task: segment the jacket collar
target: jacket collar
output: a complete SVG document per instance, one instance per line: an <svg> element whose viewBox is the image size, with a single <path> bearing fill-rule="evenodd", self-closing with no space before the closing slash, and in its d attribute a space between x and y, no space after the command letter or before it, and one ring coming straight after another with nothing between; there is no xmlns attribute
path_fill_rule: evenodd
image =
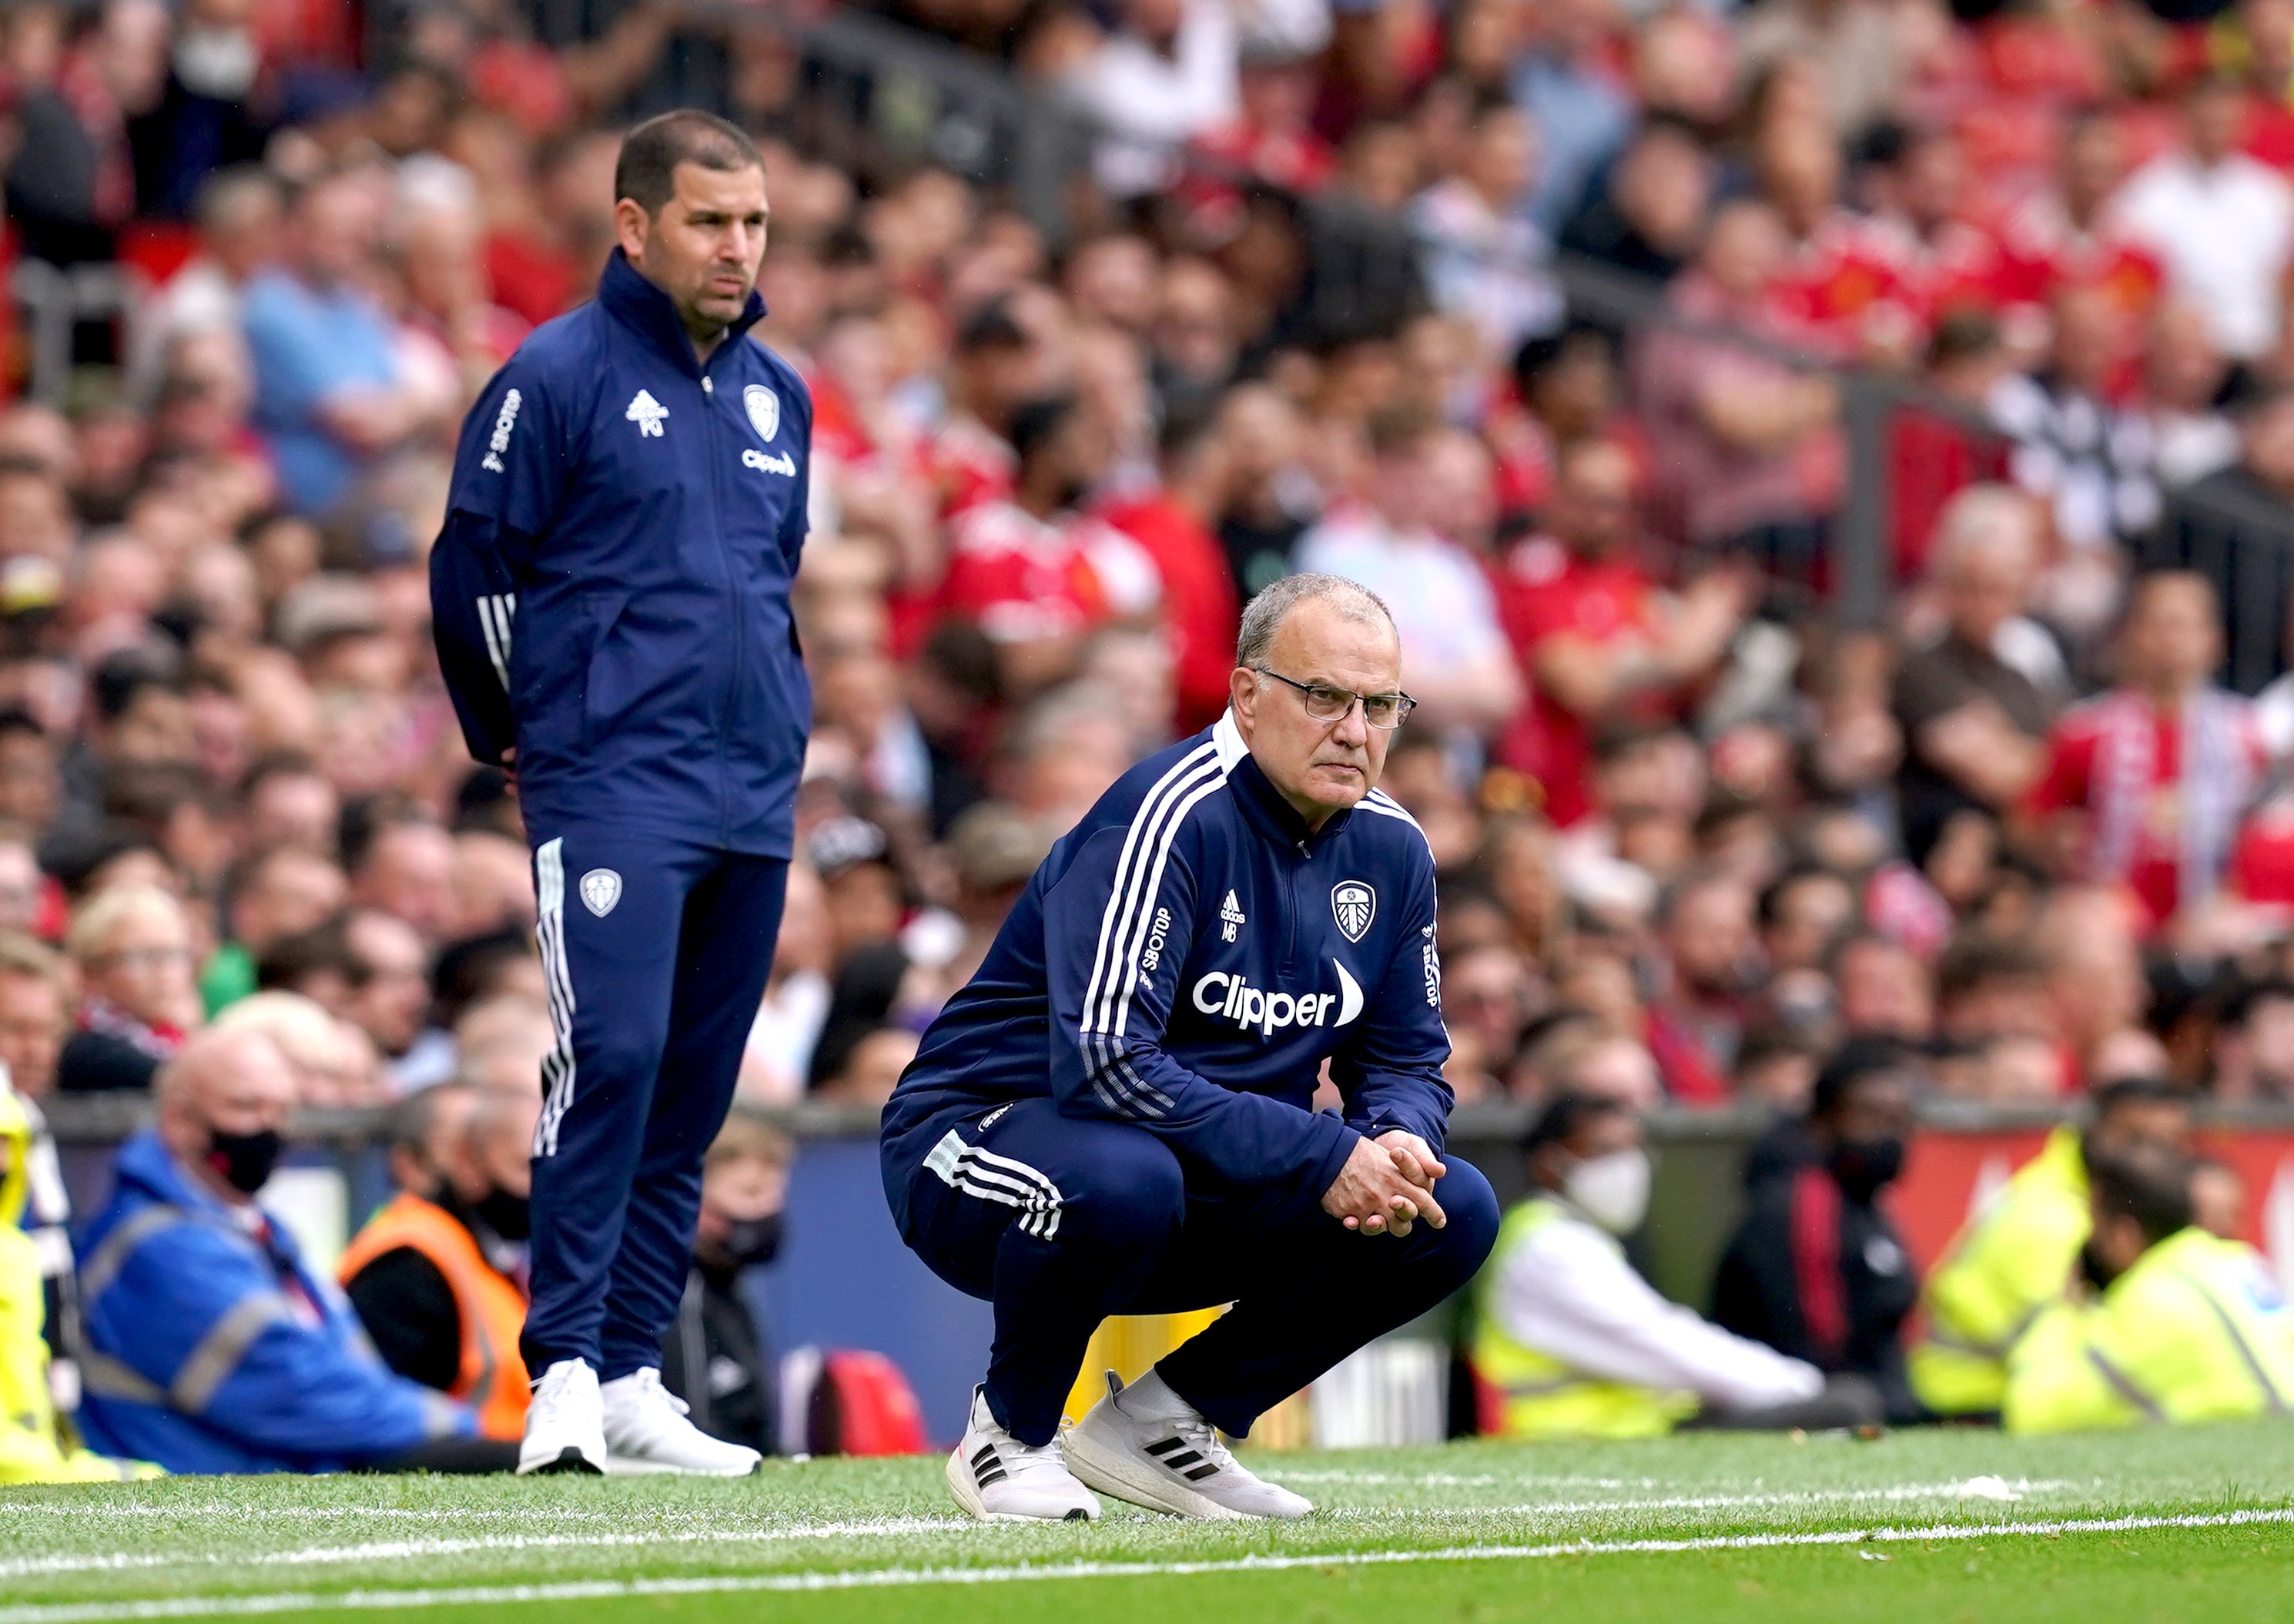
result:
<svg viewBox="0 0 2294 1624"><path fill-rule="evenodd" d="M237 1226L237 1212L190 1176L168 1149L155 1128L146 1127L124 1142L116 1164L119 1186L167 1205L214 1214Z"/></svg>
<svg viewBox="0 0 2294 1624"><path fill-rule="evenodd" d="M692 343L669 296L630 264L622 248L614 247L600 280L598 296L601 306L688 375L699 378L704 369L696 356ZM740 316L728 328L726 338L712 354L712 362L767 314L763 298L752 289Z"/></svg>

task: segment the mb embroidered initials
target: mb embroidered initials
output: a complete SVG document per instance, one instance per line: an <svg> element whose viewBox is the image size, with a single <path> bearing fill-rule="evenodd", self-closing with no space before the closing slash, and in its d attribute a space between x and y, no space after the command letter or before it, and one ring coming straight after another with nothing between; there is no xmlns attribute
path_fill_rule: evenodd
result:
<svg viewBox="0 0 2294 1624"><path fill-rule="evenodd" d="M637 424L640 437L664 437L665 432L663 425L668 415L667 410L654 399L648 391L641 389L631 401L625 411L625 418Z"/></svg>
<svg viewBox="0 0 2294 1624"><path fill-rule="evenodd" d="M1223 923L1222 939L1228 944L1237 942L1239 928L1247 922L1234 890L1231 889L1227 893L1220 911L1220 917Z"/></svg>

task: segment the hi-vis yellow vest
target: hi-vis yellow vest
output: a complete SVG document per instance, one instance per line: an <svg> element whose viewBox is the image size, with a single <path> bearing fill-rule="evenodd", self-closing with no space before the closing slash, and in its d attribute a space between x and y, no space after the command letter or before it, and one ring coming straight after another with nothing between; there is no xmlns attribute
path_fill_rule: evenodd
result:
<svg viewBox="0 0 2294 1624"><path fill-rule="evenodd" d="M109 1459L69 1444L59 1432L49 1387L48 1351L44 1336L45 1295L37 1247L19 1224L28 1197L30 1128L23 1106L11 1090L0 1083L0 1484L111 1481L159 1476L159 1469L145 1463Z"/></svg>
<svg viewBox="0 0 2294 1624"><path fill-rule="evenodd" d="M2020 1433L2129 1425L2146 1421L2179 1423L2284 1414L2294 1405L2294 1319L2258 1255L2240 1242L2225 1241L2193 1226L2152 1246L2095 1304L2063 1303L2047 1311L2016 1348L2010 1360L2003 1411L2007 1430Z"/></svg>
<svg viewBox="0 0 2294 1624"><path fill-rule="evenodd" d="M1570 1215L1550 1197L1537 1196L1516 1206L1504 1219L1492 1256L1479 1276L1472 1360L1478 1376L1496 1391L1501 1400L1501 1435L1509 1438L1633 1438L1664 1434L1699 1407L1696 1395L1686 1392L1667 1392L1585 1375L1554 1356L1518 1343L1505 1331L1496 1310L1505 1259L1531 1243L1541 1230Z"/></svg>
<svg viewBox="0 0 2294 1624"><path fill-rule="evenodd" d="M1972 1217L1930 1276L1923 1294L1927 1322L1925 1336L1908 1352L1908 1373L1915 1393L1931 1409L1947 1416L1997 1411L2005 1397L2008 1354L2047 1308L2062 1300L2074 1266L2091 1230L2088 1182L2078 1130L2068 1125L2055 1128L2040 1152L2014 1174L1989 1209Z"/></svg>

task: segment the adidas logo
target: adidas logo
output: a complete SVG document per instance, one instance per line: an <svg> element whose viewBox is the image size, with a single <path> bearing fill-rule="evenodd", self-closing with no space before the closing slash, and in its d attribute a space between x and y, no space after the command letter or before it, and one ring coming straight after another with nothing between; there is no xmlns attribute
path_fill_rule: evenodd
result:
<svg viewBox="0 0 2294 1624"><path fill-rule="evenodd" d="M994 1445L988 1444L982 1446L970 1459L969 1463L978 1487L984 1490L991 1484L1005 1478L1008 1474L1001 1464Z"/></svg>
<svg viewBox="0 0 2294 1624"><path fill-rule="evenodd" d="M1248 921L1240 905L1235 891L1230 888L1221 906L1219 917L1223 922L1223 940L1233 944L1238 938L1238 929Z"/></svg>
<svg viewBox="0 0 2294 1624"><path fill-rule="evenodd" d="M638 424L640 437L664 437L665 433L663 425L669 412L646 390L640 388L625 410L625 419Z"/></svg>
<svg viewBox="0 0 2294 1624"><path fill-rule="evenodd" d="M1192 1481L1198 1481L1217 1473L1218 1467L1188 1445L1183 1437L1173 1435L1144 1446L1147 1453L1167 1469Z"/></svg>

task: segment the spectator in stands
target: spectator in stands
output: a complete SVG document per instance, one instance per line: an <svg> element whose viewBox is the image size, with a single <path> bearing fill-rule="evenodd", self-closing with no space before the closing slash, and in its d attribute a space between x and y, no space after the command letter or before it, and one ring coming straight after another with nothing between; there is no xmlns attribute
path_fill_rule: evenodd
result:
<svg viewBox="0 0 2294 1624"><path fill-rule="evenodd" d="M2232 1104L2294 1098L2294 982L2272 978L2239 986L2223 1007L2213 1035L2208 1092L2215 1100Z"/></svg>
<svg viewBox="0 0 2294 1624"><path fill-rule="evenodd" d="M2221 608L2209 581L2196 573L2176 571L2149 573L2133 584L2119 637L2116 687L2066 713L2050 731L2045 767L2024 804L2062 872L2087 884L2126 886L2141 904L2146 931L2163 930L2183 909L2204 909L2222 886L2237 832L2267 767L2249 702L2211 683L2222 654Z"/></svg>
<svg viewBox="0 0 2294 1624"><path fill-rule="evenodd" d="M282 241L282 262L249 280L241 295L242 321L256 373L255 425L269 439L286 494L297 510L321 516L334 511L376 459L447 415L454 400L424 393L405 373L393 323L365 288L380 223L359 177L346 173L314 181L294 200Z"/></svg>
<svg viewBox="0 0 2294 1624"><path fill-rule="evenodd" d="M2003 1413L2007 1430L2017 1433L2248 1417L2281 1412L2294 1400L2294 1337L2288 1307L2264 1260L2244 1243L2221 1240L2193 1223L2189 1158L2164 1146L2140 1145L2096 1160L2092 1166L2092 1232L2078 1254L2079 1275L2094 1295L2059 1302L2040 1316L2010 1354Z"/></svg>
<svg viewBox="0 0 2294 1624"><path fill-rule="evenodd" d="M1722 1105L1747 1016L1746 996L1761 972L1759 940L1754 925L1755 893L1743 880L1717 868L1686 877L1664 899L1658 923L1663 954L1663 992L1652 1003L1647 1039L1672 1099L1691 1105Z"/></svg>
<svg viewBox="0 0 2294 1624"><path fill-rule="evenodd" d="M374 1046L361 1030L336 1018L313 1000L291 992L273 990L256 993L230 1005L213 1023L221 1029L256 1031L270 1039L297 1075L299 1104L306 1108L373 1108L387 1100Z"/></svg>
<svg viewBox="0 0 2294 1624"><path fill-rule="evenodd" d="M2276 346L2282 329L2282 281L2294 253L2294 187L2279 173L2241 150L2249 120L2245 89L2227 77L2210 74L2197 78L2184 97L2180 149L2162 154L2130 178L2114 203L2118 224L2165 269L2165 292L2206 313L2216 345L2224 354L2239 361L2260 360Z"/></svg>
<svg viewBox="0 0 2294 1624"><path fill-rule="evenodd" d="M1717 668L1748 606L1746 580L1729 570L1704 573L1675 600L1662 597L1635 561L1635 475L1629 453L1613 442L1589 439L1562 449L1543 532L1510 550L1497 578L1500 610L1528 685L1530 702L1503 743L1505 759L1536 776L1544 788L1546 814L1558 827L1570 828L1594 810L1591 741L1604 725L1668 716Z"/></svg>
<svg viewBox="0 0 2294 1624"><path fill-rule="evenodd" d="M1831 960L1836 1012L1843 1035L1849 1038L1887 1038L1915 1045L1925 1043L1934 1033L1934 991L1930 969L1911 950L1891 938L1867 930L1851 935L1837 946Z"/></svg>
<svg viewBox="0 0 2294 1624"><path fill-rule="evenodd" d="M83 992L74 1034L64 1045L58 1062L57 1087L63 1092L146 1089L161 1064L175 1054L203 1019L193 970L191 928L181 904L172 894L151 885L125 884L99 894L82 907L73 922L67 946L81 977Z"/></svg>
<svg viewBox="0 0 2294 1624"><path fill-rule="evenodd" d="M229 938L209 959L200 976L200 989L205 1010L209 1018L256 990L258 961L281 939L318 927L341 909L346 897L343 873L330 859L304 846L276 845L254 849L236 865L228 890Z"/></svg>
<svg viewBox="0 0 2294 1624"><path fill-rule="evenodd" d="M129 345L127 384L132 399L147 403L158 400L169 359L182 341L194 336L222 335L237 345L241 328L240 291L275 254L283 207L278 183L262 168L249 166L220 171L202 183L194 208L199 230L199 251L134 313Z"/></svg>
<svg viewBox="0 0 2294 1624"><path fill-rule="evenodd" d="M244 1031L201 1034L159 1074L157 1120L122 1147L112 1197L86 1232L79 1280L88 1336L83 1428L97 1447L191 1472L319 1471L363 1466L439 1470L507 1470L515 1463L516 1447L477 1439L468 1409L392 1374L377 1360L340 1293L305 1264L292 1237L254 1200L275 1165L297 1088L293 1074L267 1038Z"/></svg>
<svg viewBox="0 0 2294 1624"><path fill-rule="evenodd" d="M443 1080L453 1070L451 1040L427 1023L431 993L427 973L427 956L415 929L395 914L362 906L344 915L341 930L351 977L346 1015L371 1038L384 1057L391 1092L401 1097Z"/></svg>
<svg viewBox="0 0 2294 1624"><path fill-rule="evenodd" d="M393 816L381 823L358 852L345 851L350 868L350 897L358 906L392 916L412 928L426 947L435 949L452 935L461 905L455 893L456 848L453 837L427 816Z"/></svg>
<svg viewBox="0 0 2294 1624"><path fill-rule="evenodd" d="M309 758L292 752L278 752L256 760L248 769L242 786L248 825L244 836L250 850L289 844L332 858L337 848L340 807L337 792Z"/></svg>
<svg viewBox="0 0 2294 1624"><path fill-rule="evenodd" d="M1720 1326L1832 1372L1860 1375L1877 1384L1889 1418L1900 1423L1920 1416L1906 1375L1900 1329L1916 1298L1919 1280L1909 1255L1876 1198L1901 1171L1915 1085L1905 1050L1892 1043L1863 1040L1843 1046L1819 1075L1802 1132L1806 1157L1791 1159L1752 1191L1751 1208L1727 1246L1714 1286L1714 1320Z"/></svg>
<svg viewBox="0 0 2294 1624"><path fill-rule="evenodd" d="M33 938L12 932L0 934L0 1062L19 1098L35 1103L52 1095L56 1086L61 1053L70 1025L70 999L64 961L52 949Z"/></svg>
<svg viewBox="0 0 2294 1624"><path fill-rule="evenodd" d="M2148 1052L2157 1042L2140 1028L2152 995L2139 951L2140 906L2124 889L2068 886L2049 894L2030 938L2046 968L2046 989L2054 1036L2071 1081L2091 1084L2108 1080L2110 1054L2131 1039Z"/></svg>
<svg viewBox="0 0 2294 1624"><path fill-rule="evenodd" d="M1066 77L1064 88L1078 105L1089 109L1111 134L1096 166L1100 183L1116 197L1127 197L1157 190L1171 179L1170 161L1178 148L1231 122L1237 109L1238 38L1234 13L1224 0L1130 0L1115 10L1116 27Z"/></svg>
<svg viewBox="0 0 2294 1624"><path fill-rule="evenodd" d="M1996 1417L2005 1398L2011 1351L2040 1314L2062 1296L2090 1231L2090 1174L2096 1166L2139 1144L2185 1149L2192 1131L2188 1099L2161 1079L2135 1079L2109 1084L2094 1093L2092 1122L2083 1130L2069 1123L2054 1129L2040 1152L2020 1169L1994 1199L1969 1219L1924 1285L1925 1336L1909 1350L1908 1370L1914 1391L1927 1409L1944 1416Z"/></svg>
<svg viewBox="0 0 2294 1624"><path fill-rule="evenodd" d="M1368 587L1390 605L1425 726L1482 734L1493 731L1517 709L1521 687L1500 625L1490 586L1469 542L1488 536L1491 466L1487 451L1474 438L1444 428L1433 415L1408 405L1376 413L1368 426L1373 463L1366 503L1331 513L1299 540L1293 561L1299 570L1338 574Z"/></svg>
<svg viewBox="0 0 2294 1624"><path fill-rule="evenodd" d="M1549 271L1550 240L1522 210L1538 166L1538 127L1523 110L1499 100L1476 109L1464 133L1454 169L1414 199L1410 214L1421 247L1427 287L1436 309L1473 324L1488 359L1510 356L1523 340L1558 329L1564 314L1561 296Z"/></svg>
<svg viewBox="0 0 2294 1624"><path fill-rule="evenodd" d="M1788 367L1753 344L1774 344L1791 336L1778 322L1774 292L1789 247L1776 212L1760 202L1738 199L1716 211L1693 267L1672 283L1672 304L1680 319L1698 330L1665 329L1654 332L1638 358L1637 380L1655 464L1665 480L1664 498L1679 505L1687 540L1695 546L1721 548L1806 572L1834 494L1836 388L1828 378ZM1753 345L1707 336L1714 326L1738 329Z"/></svg>
<svg viewBox="0 0 2294 1624"><path fill-rule="evenodd" d="M1640 1230L1649 1195L1650 1165L1637 1111L1619 1100L1567 1093L1546 1104L1522 1145L1532 1195L1509 1213L1478 1283L1473 1364L1496 1424L1486 1429L1509 1438L1648 1436L1686 1425L1738 1430L1869 1425L1883 1417L1879 1391L1861 1376L1826 1377L1811 1365L1708 1323L1690 1310L1666 1301L1633 1269L1620 1241Z"/></svg>
<svg viewBox="0 0 2294 1624"><path fill-rule="evenodd" d="M739 1292L744 1272L771 1263L782 1248L784 1213L793 1148L785 1135L738 1111L726 1120L704 1160L701 1203L693 1245L693 1264L678 1312L663 1338L660 1368L664 1386L687 1405L693 1425L712 1436L769 1454L777 1452L777 1386L774 1367L755 1316Z"/></svg>
<svg viewBox="0 0 2294 1624"><path fill-rule="evenodd" d="M1668 282L1685 267L1696 247L1714 187L1714 165L1694 132L1668 116L1643 120L1607 178L1562 231L1561 246L1634 276Z"/></svg>
<svg viewBox="0 0 2294 1624"><path fill-rule="evenodd" d="M1906 655L1895 679L1893 709L1906 743L1897 784L1906 849L1924 866L1954 814L1969 810L1995 816L2017 803L2040 777L2051 706L2031 677L2010 661L2006 637L2025 607L2038 564L2036 519L2027 499L2001 486L1975 486L1958 494L1946 508L1932 559L1945 624L1935 641Z"/></svg>
<svg viewBox="0 0 2294 1624"><path fill-rule="evenodd" d="M1018 697L1034 696L1074 672L1086 634L1111 618L1137 614L1152 606L1158 590L1152 569L1139 548L1103 522L1082 516L1078 507L1107 474L1111 449L1102 426L1068 395L1031 402L1013 412L1008 430L1016 461L1015 484L1008 499L985 499L956 516L950 528L948 572L941 590L945 606L976 621L997 646L1001 681L1005 692Z"/></svg>
<svg viewBox="0 0 2294 1624"><path fill-rule="evenodd" d="M451 1131L440 1128L441 1107L459 1091L441 1086L426 1090L397 1108L391 1144L399 1193L368 1221L343 1255L337 1276L383 1361L397 1375L471 1407L482 1436L515 1442L522 1438L530 1385L517 1343L527 1307L524 1288L531 1141L541 1108L538 1092L475 1090Z"/></svg>

